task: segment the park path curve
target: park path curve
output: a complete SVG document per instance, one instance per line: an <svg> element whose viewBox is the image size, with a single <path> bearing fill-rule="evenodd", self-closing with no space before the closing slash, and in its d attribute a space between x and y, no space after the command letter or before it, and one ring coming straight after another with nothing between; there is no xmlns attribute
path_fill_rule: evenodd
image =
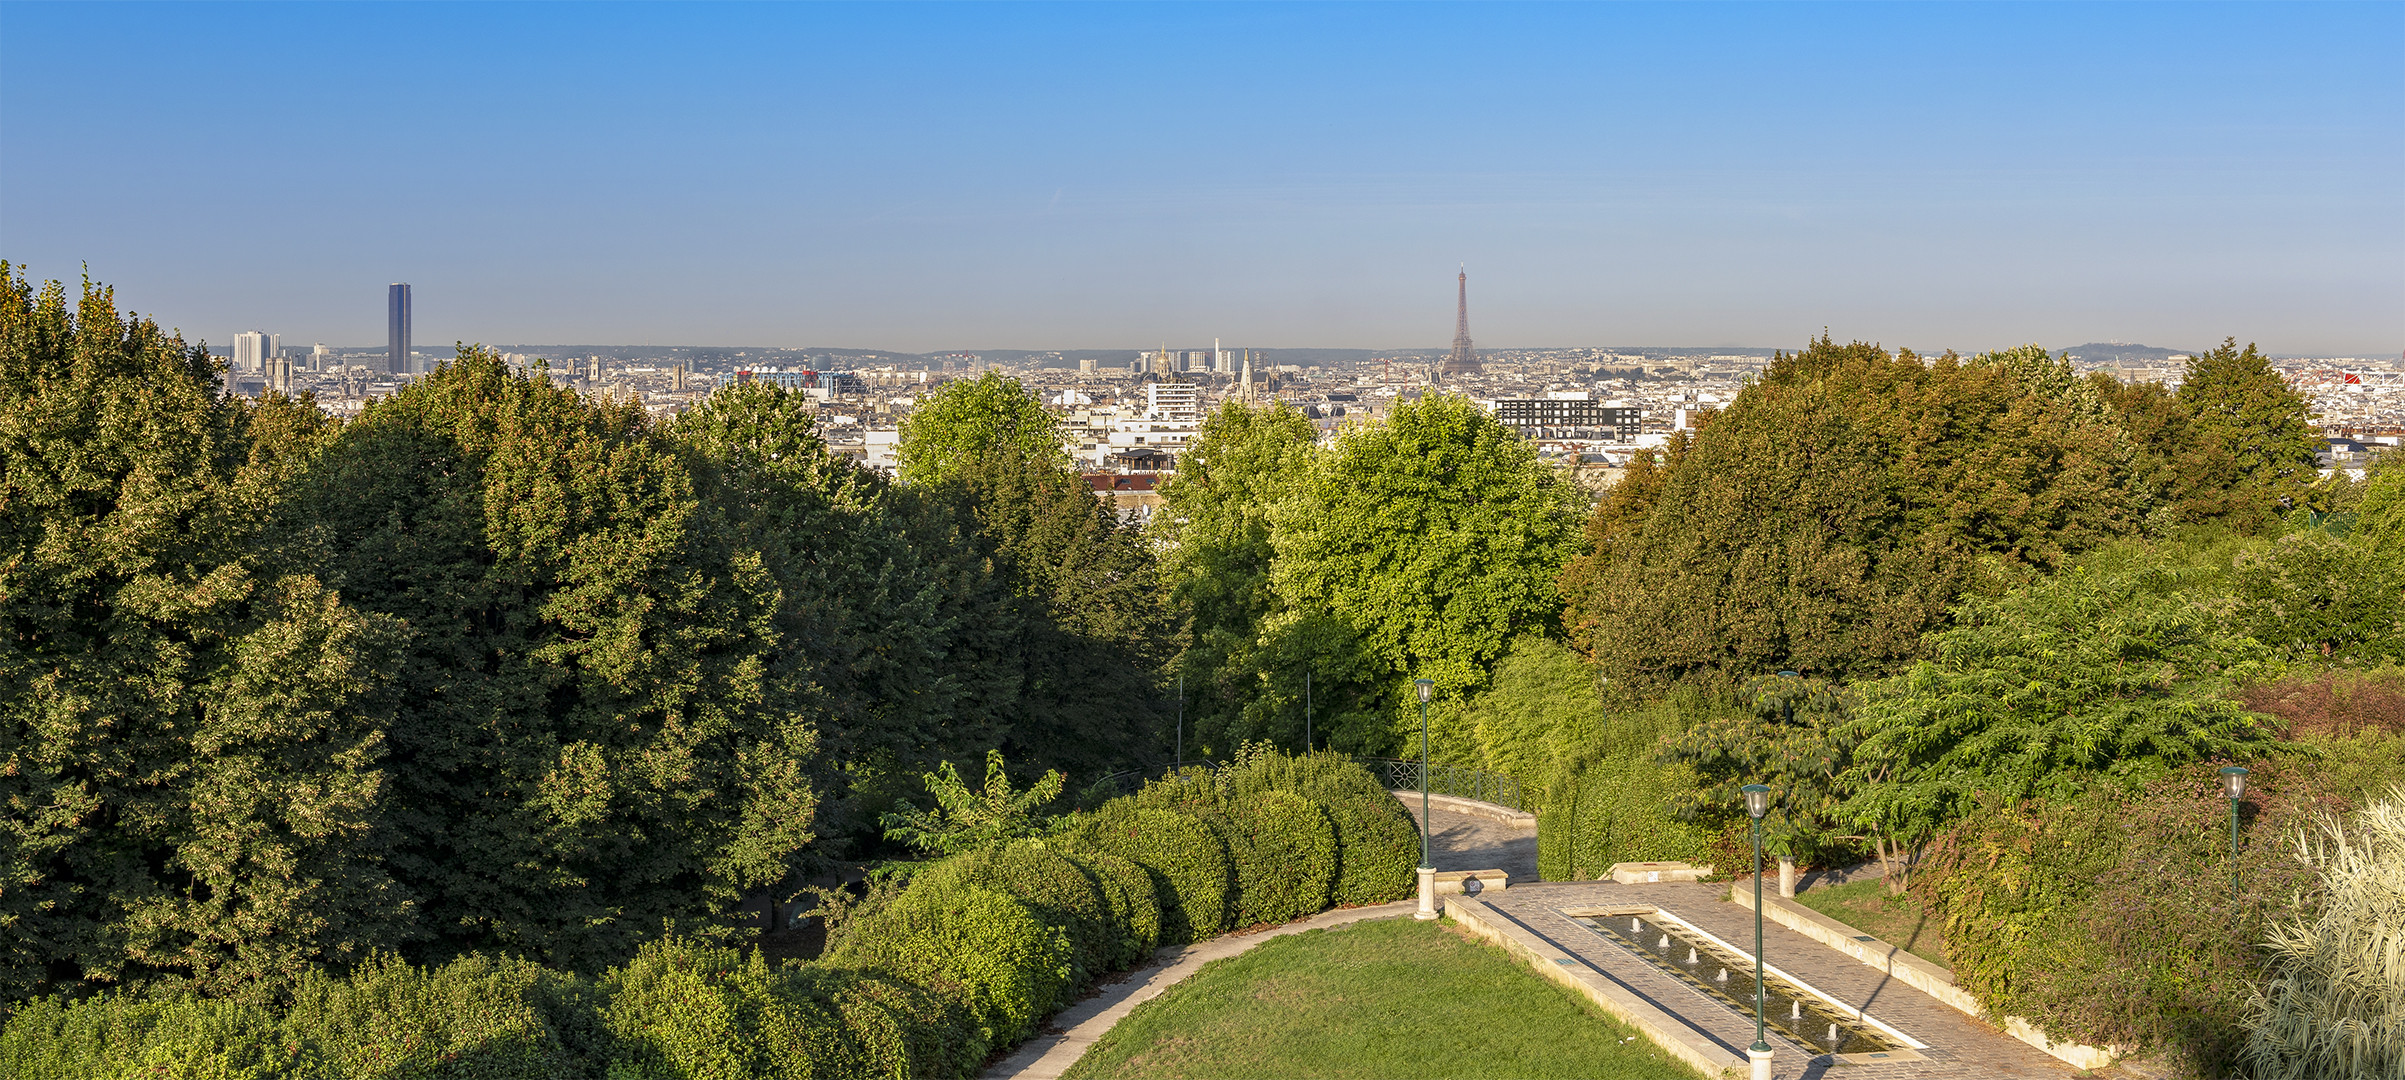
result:
<svg viewBox="0 0 2405 1080"><path fill-rule="evenodd" d="M1309 918L1253 932L1223 935L1190 946L1160 948L1149 965L1131 972L1049 1019L1042 1033L981 1073L981 1080L1057 1080L1098 1040L1138 1005L1160 995L1213 960L1239 955L1269 940L1298 932L1336 927L1370 919L1406 917L1416 910L1416 899L1388 904L1328 911ZM1436 867L1441 870L1504 869L1513 884L1535 880L1535 831L1482 816L1453 812L1440 805L1433 808L1431 842ZM1419 806L1416 794L1405 801L1417 825Z"/></svg>

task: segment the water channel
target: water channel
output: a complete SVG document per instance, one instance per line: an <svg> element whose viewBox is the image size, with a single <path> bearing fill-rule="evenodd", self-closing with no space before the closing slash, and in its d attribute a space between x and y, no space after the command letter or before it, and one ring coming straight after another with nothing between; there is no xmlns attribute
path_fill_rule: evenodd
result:
<svg viewBox="0 0 2405 1080"><path fill-rule="evenodd" d="M1576 917L1576 921L1751 1020L1755 1009L1754 963L1750 958L1727 949L1684 926L1649 915ZM1772 971L1764 979L1764 1025L1819 1053L1840 1054L1881 1053L1906 1047L1893 1034Z"/></svg>

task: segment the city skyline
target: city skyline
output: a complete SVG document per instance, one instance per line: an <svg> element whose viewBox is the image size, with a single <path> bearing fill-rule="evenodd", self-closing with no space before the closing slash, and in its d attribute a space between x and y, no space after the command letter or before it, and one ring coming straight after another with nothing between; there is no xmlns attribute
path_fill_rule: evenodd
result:
<svg viewBox="0 0 2405 1080"><path fill-rule="evenodd" d="M36 276L105 280L196 340L268 325L294 341L374 341L373 285L402 279L426 293L415 339L826 346L906 351L1115 348L1218 338L1292 348L1441 348L1446 266L1481 268L1481 351L1609 341L1697 347L1792 347L1821 332L1928 351L2120 340L2195 349L2232 335L2282 354L2396 356L2405 342L2405 76L2400 5L1337 7L928 7L48 6L0 5L0 253ZM276 79L186 79L184 58L257 51L316 60ZM108 39L121 62L96 68L74 44ZM227 157L226 146L269 146L266 168Z"/></svg>

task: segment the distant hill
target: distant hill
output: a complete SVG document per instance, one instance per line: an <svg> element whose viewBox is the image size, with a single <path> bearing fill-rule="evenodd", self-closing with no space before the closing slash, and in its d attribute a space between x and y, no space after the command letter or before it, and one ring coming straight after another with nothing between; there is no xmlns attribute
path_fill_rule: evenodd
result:
<svg viewBox="0 0 2405 1080"><path fill-rule="evenodd" d="M2056 350L2071 360L2092 363L2135 363L2147 366L2168 366L2169 358L2176 355L2193 355L2193 350L2157 347L2130 343L2109 342L2105 343L2089 343Z"/></svg>

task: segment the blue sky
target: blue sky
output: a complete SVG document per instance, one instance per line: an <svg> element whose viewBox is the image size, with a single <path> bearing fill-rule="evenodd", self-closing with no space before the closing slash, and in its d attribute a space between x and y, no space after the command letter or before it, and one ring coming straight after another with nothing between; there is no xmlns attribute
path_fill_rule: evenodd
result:
<svg viewBox="0 0 2405 1080"><path fill-rule="evenodd" d="M1208 341L1257 346L1441 346L1451 337L1454 266L1471 272L1472 331L1481 345L1794 345L1819 332L1932 350L2122 340L2191 347L2233 335L2285 353L2395 355L2405 347L2405 4L1881 5L894 5L50 4L0 3L0 254L39 276L73 278L84 263L132 306L215 343L251 326L338 345L381 342L385 283L414 283L419 342L672 343L938 348L1127 348Z"/></svg>

